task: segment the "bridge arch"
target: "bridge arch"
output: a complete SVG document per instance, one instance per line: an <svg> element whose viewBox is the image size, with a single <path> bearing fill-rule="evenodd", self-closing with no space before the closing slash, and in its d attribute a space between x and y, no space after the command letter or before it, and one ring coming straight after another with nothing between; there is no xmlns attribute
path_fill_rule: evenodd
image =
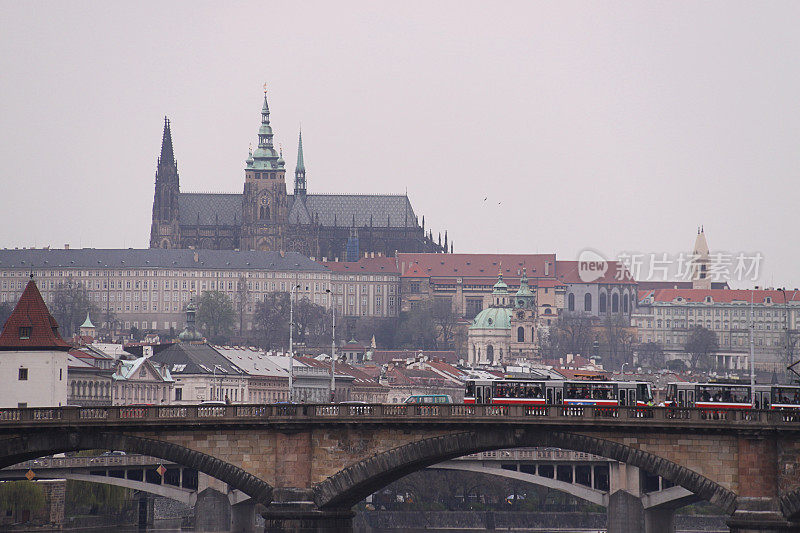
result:
<svg viewBox="0 0 800 533"><path fill-rule="evenodd" d="M706 500L731 513L736 509L736 494L694 471L653 454L618 443L594 437L558 431L545 431L534 429L513 429L488 428L478 432L465 432L424 439L380 453L349 466L318 484L315 488L315 502L320 509L348 508L388 484L410 473L443 461L470 454L497 449L527 447L554 447L593 454L635 466L659 476L696 494L699 499Z"/></svg>
<svg viewBox="0 0 800 533"><path fill-rule="evenodd" d="M440 465L436 464L428 468L445 470L464 471L513 479L531 484L556 490L594 504L606 507L608 503L607 493L600 490L559 480L555 478L549 478L517 471L506 470L501 468L466 465Z"/></svg>
<svg viewBox="0 0 800 533"><path fill-rule="evenodd" d="M32 433L0 440L0 468L4 468L24 461L58 453L91 449L123 450L127 453L140 454L158 458L195 469L226 483L231 487L241 491L260 503L269 504L272 498L272 487L266 482L238 467L209 455L172 443L141 437L115 433L66 430Z"/></svg>

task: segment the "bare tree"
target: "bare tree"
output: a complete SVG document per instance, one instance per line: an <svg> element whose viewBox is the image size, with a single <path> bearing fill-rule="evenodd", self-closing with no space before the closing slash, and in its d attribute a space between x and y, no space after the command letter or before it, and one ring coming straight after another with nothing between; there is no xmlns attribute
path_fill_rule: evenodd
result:
<svg viewBox="0 0 800 533"><path fill-rule="evenodd" d="M458 323L458 315L453 311L451 298L435 298L431 306L431 313L438 333L437 344L440 349L452 349L455 340Z"/></svg>
<svg viewBox="0 0 800 533"><path fill-rule="evenodd" d="M685 351L690 355L690 363L693 370L700 368L710 368L712 364L711 356L718 351L719 347L717 336L714 332L702 326L695 326L690 330L685 347Z"/></svg>
<svg viewBox="0 0 800 533"><path fill-rule="evenodd" d="M632 362L632 350L635 340L635 336L631 328L629 320L626 315L619 314L607 316L602 323L603 331L603 338L609 359L608 363L613 368L623 364Z"/></svg>
<svg viewBox="0 0 800 533"><path fill-rule="evenodd" d="M266 348L284 348L288 346L289 322L289 292L273 292L265 295L264 300L257 302L254 317L256 330L260 337L260 343Z"/></svg>
<svg viewBox="0 0 800 533"><path fill-rule="evenodd" d="M643 366L658 369L664 368L665 362L664 351L662 345L656 342L646 342L638 345L637 349L638 357L638 362Z"/></svg>
<svg viewBox="0 0 800 533"><path fill-rule="evenodd" d="M555 325L541 331L540 344L543 354L555 359L563 356L569 353L587 355L589 354L593 338L592 333L593 319L587 315L580 313L564 315L559 318Z"/></svg>
<svg viewBox="0 0 800 533"><path fill-rule="evenodd" d="M244 333L243 328L243 320L245 311L249 302L250 291L248 286L248 282L244 276L240 275L237 281L237 287L235 301L235 307L238 314L239 322L239 334L241 337Z"/></svg>
<svg viewBox="0 0 800 533"><path fill-rule="evenodd" d="M213 342L222 343L227 342L234 322L234 310L230 299L225 293L218 291L204 291L201 296L198 303L197 321L201 329L205 331L208 337Z"/></svg>
<svg viewBox="0 0 800 533"><path fill-rule="evenodd" d="M55 291L52 303L50 307L51 312L59 325L61 335L65 337L70 337L78 332L80 324L82 324L89 312L97 316L97 309L90 300L87 292L83 286L79 283L75 283L70 280L59 285Z"/></svg>

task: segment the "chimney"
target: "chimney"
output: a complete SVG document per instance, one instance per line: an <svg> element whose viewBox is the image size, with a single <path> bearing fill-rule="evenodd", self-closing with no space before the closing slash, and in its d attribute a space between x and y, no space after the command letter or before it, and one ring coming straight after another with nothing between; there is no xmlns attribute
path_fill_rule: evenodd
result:
<svg viewBox="0 0 800 533"><path fill-rule="evenodd" d="M65 251L66 250L69 250L69 245L67 242L64 246Z"/></svg>

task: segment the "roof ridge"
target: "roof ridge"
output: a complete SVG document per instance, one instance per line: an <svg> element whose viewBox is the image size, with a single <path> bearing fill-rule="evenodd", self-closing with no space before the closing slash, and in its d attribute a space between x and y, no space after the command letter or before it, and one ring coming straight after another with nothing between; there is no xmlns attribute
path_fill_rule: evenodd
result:
<svg viewBox="0 0 800 533"><path fill-rule="evenodd" d="M235 192L230 192L208 191L181 191L178 193L182 195L185 194L204 194L227 195L234 195L243 196L243 193Z"/></svg>

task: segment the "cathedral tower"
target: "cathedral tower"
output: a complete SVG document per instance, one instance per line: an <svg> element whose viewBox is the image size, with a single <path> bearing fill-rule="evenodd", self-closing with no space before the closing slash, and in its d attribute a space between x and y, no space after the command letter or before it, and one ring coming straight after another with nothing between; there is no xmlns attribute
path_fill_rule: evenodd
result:
<svg viewBox="0 0 800 533"><path fill-rule="evenodd" d="M261 124L258 134L258 146L255 152L251 151L246 162L244 192L242 200L242 213L243 223L241 245L242 249L265 250L283 250L284 231L287 220L287 199L285 177L285 163L281 154L276 151L273 145L273 132L270 125L267 95L265 88L261 117Z"/></svg>
<svg viewBox="0 0 800 533"><path fill-rule="evenodd" d="M180 248L178 199L179 193L179 178L177 168L177 163L174 156L169 118L165 117L161 153L158 159L156 176L151 229L150 248Z"/></svg>
<svg viewBox="0 0 800 533"><path fill-rule="evenodd" d="M306 172L304 163L304 159L302 141L302 131L300 131L299 136L297 161L295 173L295 181L294 194L296 198L305 198L307 190L306 187Z"/></svg>

